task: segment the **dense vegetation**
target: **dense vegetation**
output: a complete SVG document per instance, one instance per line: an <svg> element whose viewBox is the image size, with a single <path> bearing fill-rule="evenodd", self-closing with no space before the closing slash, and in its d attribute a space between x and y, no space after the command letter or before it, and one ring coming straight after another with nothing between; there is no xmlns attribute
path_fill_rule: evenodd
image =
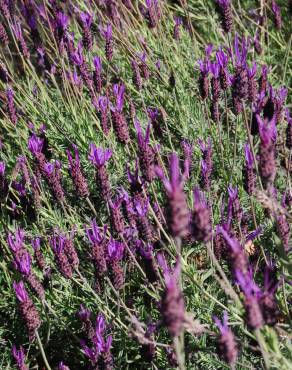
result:
<svg viewBox="0 0 292 370"><path fill-rule="evenodd" d="M287 0L78 0L0 0L0 285L0 369L7 369L201 369L292 369L291 328L291 281L292 274L290 224L292 219L291 159L292 139L291 88L292 1Z"/></svg>

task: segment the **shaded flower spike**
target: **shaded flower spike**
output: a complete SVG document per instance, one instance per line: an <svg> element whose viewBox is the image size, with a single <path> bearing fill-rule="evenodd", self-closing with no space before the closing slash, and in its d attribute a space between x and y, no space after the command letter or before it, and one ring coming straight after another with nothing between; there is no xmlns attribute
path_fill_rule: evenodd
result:
<svg viewBox="0 0 292 370"><path fill-rule="evenodd" d="M61 179L61 163L57 160L53 162L47 162L44 166L44 170L45 176L47 181L50 186L54 196L58 202L63 203L65 199L65 195L64 190L62 186Z"/></svg>
<svg viewBox="0 0 292 370"><path fill-rule="evenodd" d="M106 43L105 47L105 51L106 57L108 61L111 61L113 57L113 41L112 32L112 28L111 24L108 24L106 28L102 33L105 39Z"/></svg>
<svg viewBox="0 0 292 370"><path fill-rule="evenodd" d="M259 87L259 93L265 93L267 89L268 83L268 67L265 65L262 66L261 75L258 81Z"/></svg>
<svg viewBox="0 0 292 370"><path fill-rule="evenodd" d="M190 171L192 168L192 163L193 149L194 149L192 144L187 140L182 140L181 144L184 155L184 171L186 175L186 179L190 177Z"/></svg>
<svg viewBox="0 0 292 370"><path fill-rule="evenodd" d="M275 0L272 0L272 10L274 17L274 24L276 29L279 30L282 28L282 21L281 14L281 10L279 6L276 2Z"/></svg>
<svg viewBox="0 0 292 370"><path fill-rule="evenodd" d="M248 326L252 329L258 329L262 327L264 323L263 317L261 309L259 302L259 295L260 291L259 289L252 279L251 273L243 274L239 269L236 273L236 279L241 288L243 292L245 297L244 301L244 305L246 312L246 319Z"/></svg>
<svg viewBox="0 0 292 370"><path fill-rule="evenodd" d="M94 144L90 144L90 153L88 158L94 164L96 171L96 179L97 187L100 191L101 195L104 200L108 200L110 197L111 190L110 189L110 184L108 174L105 167L105 163L110 159L112 155L112 150L108 149L97 148Z"/></svg>
<svg viewBox="0 0 292 370"><path fill-rule="evenodd" d="M203 100L204 100L208 97L209 93L209 82L208 75L210 71L210 61L206 58L203 60L199 60L198 62L200 70L200 74L198 82L200 95Z"/></svg>
<svg viewBox="0 0 292 370"><path fill-rule="evenodd" d="M217 343L217 349L219 357L229 365L233 368L237 359L238 355L238 347L234 335L228 326L228 318L227 313L228 312L224 311L223 318L223 323L216 317L214 317L214 321L218 328L220 332Z"/></svg>
<svg viewBox="0 0 292 370"><path fill-rule="evenodd" d="M33 239L32 238L31 243L32 247L34 251L34 257L36 261L39 268L40 268L43 272L46 266L45 260L41 250L41 241L39 237L37 237Z"/></svg>
<svg viewBox="0 0 292 370"><path fill-rule="evenodd" d="M201 170L201 181L200 179L201 184L200 184L203 189L208 191L210 189L211 185L211 176L213 167L212 158L212 145L211 140L209 137L206 144L204 141L200 139L198 141L199 146L202 153Z"/></svg>
<svg viewBox="0 0 292 370"><path fill-rule="evenodd" d="M280 316L280 312L277 303L275 294L280 284L281 280L278 280L276 275L277 269L273 263L270 260L268 264L265 268L264 273L264 288L260 295L259 301L262 311L264 319L266 324L272 326L277 323Z"/></svg>
<svg viewBox="0 0 292 370"><path fill-rule="evenodd" d="M211 217L210 210L205 199L198 188L195 188L193 192L194 194L194 206L192 214L190 223L191 233L195 240L200 241L206 243L211 240L212 236L212 232Z"/></svg>
<svg viewBox="0 0 292 370"><path fill-rule="evenodd" d="M81 22L82 32L82 41L84 46L87 50L91 50L93 45L92 35L91 31L92 21L93 23L93 18L91 14L87 12L81 12L79 16Z"/></svg>
<svg viewBox="0 0 292 370"><path fill-rule="evenodd" d="M108 135L109 131L108 116L109 108L110 104L109 99L105 96L100 96L98 100L98 104L100 113L100 117L102 129L105 135Z"/></svg>
<svg viewBox="0 0 292 370"><path fill-rule="evenodd" d="M238 196L238 189L237 187L233 188L230 185L228 188L229 199L230 205L232 208L232 215L233 219L237 222L238 226L239 224L240 226L243 214L243 213Z"/></svg>
<svg viewBox="0 0 292 370"><path fill-rule="evenodd" d="M130 167L128 165L127 168L127 175L130 186L130 192L132 196L136 199L144 199L143 190L144 185L144 181L139 175L138 160L136 160L135 163L135 169L133 173L130 171Z"/></svg>
<svg viewBox="0 0 292 370"><path fill-rule="evenodd" d="M219 14L221 18L221 24L224 31L224 32L228 33L230 32L232 28L233 20L231 6L231 0L216 0L217 7Z"/></svg>
<svg viewBox="0 0 292 370"><path fill-rule="evenodd" d="M3 46L7 47L9 43L9 39L5 28L3 24L1 22L0 25L0 42Z"/></svg>
<svg viewBox="0 0 292 370"><path fill-rule="evenodd" d="M74 160L71 153L69 150L66 151L67 153L69 164L69 171L76 191L78 196L84 198L88 197L89 195L88 185L86 179L83 174L81 168L79 154L78 149L76 145L73 145L74 152L75 156Z"/></svg>
<svg viewBox="0 0 292 370"><path fill-rule="evenodd" d="M93 59L94 68L93 77L94 86L98 94L99 92L100 94L102 87L102 75L101 77L102 69L102 61L100 57L99 56L95 56Z"/></svg>
<svg viewBox="0 0 292 370"><path fill-rule="evenodd" d="M58 235L51 238L50 243L55 255L55 258L58 266L61 273L65 278L69 279L71 278L73 274L73 270L67 254L65 249L67 240L65 236L63 235Z"/></svg>
<svg viewBox="0 0 292 370"><path fill-rule="evenodd" d="M229 87L229 81L228 64L228 60L229 60L227 52L226 55L222 49L220 49L220 50L216 52L216 58L217 62L220 67L219 78L220 76L220 83L222 90L226 91L225 90Z"/></svg>
<svg viewBox="0 0 292 370"><path fill-rule="evenodd" d="M216 62L212 63L210 63L210 69L212 76L211 82L212 98L210 109L211 113L211 117L213 121L218 123L220 119L219 106L218 102L220 97L221 89L220 80L219 76L220 68L219 64Z"/></svg>
<svg viewBox="0 0 292 370"><path fill-rule="evenodd" d="M12 347L12 354L17 364L18 370L29 370L27 366L25 364L25 354L24 350L22 346L18 349L17 348L14 344Z"/></svg>
<svg viewBox="0 0 292 370"><path fill-rule="evenodd" d="M111 215L110 219L112 228L116 231L117 234L123 234L125 230L125 225L124 218L121 209L122 198L118 197L115 200L109 199L108 203L110 207L110 215Z"/></svg>
<svg viewBox="0 0 292 370"><path fill-rule="evenodd" d="M186 196L183 189L185 174L181 176L179 166L179 160L177 154L173 153L170 157L170 180L167 179L163 173L163 172L158 166L156 169L157 174L163 182L167 193L168 198L168 202L166 212L167 224L171 234L174 238L178 237L182 238L188 235L189 216L189 212L186 200Z"/></svg>
<svg viewBox="0 0 292 370"><path fill-rule="evenodd" d="M138 153L140 169L142 174L146 181L151 182L153 179L155 174L154 171L154 166L155 156L154 149L150 145L150 134L151 124L149 123L147 127L145 135L143 134L142 129L138 120L136 118L135 123L135 127L137 134L137 138L139 151Z"/></svg>
<svg viewBox="0 0 292 370"><path fill-rule="evenodd" d="M210 65L210 69L212 76L211 82L212 94L212 98L214 101L218 101L220 97L220 88L221 90L219 75L220 69L220 65L216 62L211 62Z"/></svg>
<svg viewBox="0 0 292 370"><path fill-rule="evenodd" d="M239 271L243 274L247 273L248 269L249 266L247 257L243 247L240 244L237 239L230 236L229 232L226 231L224 227L220 226L218 228L218 232L222 235L228 247L227 255L227 259L229 260L231 268L232 268L233 275L236 276L236 273Z"/></svg>
<svg viewBox="0 0 292 370"><path fill-rule="evenodd" d="M177 42L180 38L180 26L181 26L183 22L182 23L182 18L180 17L175 16L174 18L175 24L173 32L173 37Z"/></svg>
<svg viewBox="0 0 292 370"><path fill-rule="evenodd" d="M119 290L123 287L125 279L123 270L120 262L123 257L124 248L124 244L111 238L108 244L108 253L110 261L110 265L112 274L113 284L115 288L115 289Z"/></svg>
<svg viewBox="0 0 292 370"><path fill-rule="evenodd" d="M138 63L136 63L138 62L134 59L131 60L131 64L133 75L133 82L137 89L137 90L141 90L142 86L142 80Z"/></svg>
<svg viewBox="0 0 292 370"><path fill-rule="evenodd" d="M107 270L106 251L106 243L107 243L106 239L107 225L104 225L102 229L97 226L96 220L93 220L90 225L90 226L86 228L86 233L89 240L92 245L90 253L91 258L94 264L96 276L95 285L96 283L96 289L99 291L101 288L100 284L102 283L104 274Z"/></svg>
<svg viewBox="0 0 292 370"><path fill-rule="evenodd" d="M287 123L286 132L286 146L290 151L292 148L292 116L291 118L289 110L287 107L286 112L286 119Z"/></svg>
<svg viewBox="0 0 292 370"><path fill-rule="evenodd" d="M255 78L257 71L257 67L256 62L254 62L251 68L247 68L248 82L248 101L252 103L256 101L258 89L257 82Z"/></svg>
<svg viewBox="0 0 292 370"><path fill-rule="evenodd" d="M145 244L138 240L136 245L142 260L143 266L146 276L150 283L157 281L159 276L157 263L153 252L153 248L152 244Z"/></svg>
<svg viewBox="0 0 292 370"><path fill-rule="evenodd" d="M123 109L124 102L125 86L124 84L115 84L113 87L113 91L115 98L115 107L112 107L111 110L113 125L116 134L119 141L126 144L128 143L130 139L128 125L125 117L122 111Z"/></svg>
<svg viewBox="0 0 292 370"><path fill-rule="evenodd" d="M13 26L12 24L12 29L14 33L15 37L18 42L18 44L21 54L27 59L29 59L30 55L30 53L26 42L23 35L22 24L21 26L20 22L16 22Z"/></svg>
<svg viewBox="0 0 292 370"><path fill-rule="evenodd" d="M137 215L137 226L140 238L144 240L145 242L149 243L153 241L153 229L151 224L147 216L149 203L149 199L141 201L142 200L135 200L134 205L135 210Z"/></svg>
<svg viewBox="0 0 292 370"><path fill-rule="evenodd" d="M250 149L249 144L246 143L244 147L245 153L245 165L244 165L242 173L243 177L243 186L246 192L250 195L254 192L256 184L256 174L254 166L254 160L253 155Z"/></svg>
<svg viewBox="0 0 292 370"><path fill-rule="evenodd" d="M13 288L15 292L17 298L19 302L20 313L22 317L26 324L28 331L30 342L34 339L35 335L35 331L41 326L41 322L38 311L36 309L33 302L30 298L25 288L23 281L18 282L20 283L13 282Z"/></svg>
<svg viewBox="0 0 292 370"><path fill-rule="evenodd" d="M58 32L57 35L60 41L63 37L64 37L68 27L69 23L69 18L67 15L60 11L58 11L56 15L56 19L57 31Z"/></svg>
<svg viewBox="0 0 292 370"><path fill-rule="evenodd" d="M13 90L9 85L6 90L7 104L7 108L10 121L15 125L16 124L18 120L17 115L17 113L14 101L14 92Z"/></svg>
<svg viewBox="0 0 292 370"><path fill-rule="evenodd" d="M5 173L6 166L4 162L0 162L0 204L2 200L4 200L7 195L8 191L8 182L6 178Z"/></svg>
<svg viewBox="0 0 292 370"><path fill-rule="evenodd" d="M163 270L163 275L165 283L165 289L163 293L161 304L161 313L163 318L163 322L172 337L176 337L180 335L183 329L184 322L185 318L185 307L184 298L181 290L178 283L181 270L181 266L179 260L177 260L175 268L172 270L168 267L165 259L163 255L159 254L157 258L160 265Z"/></svg>
<svg viewBox="0 0 292 370"><path fill-rule="evenodd" d="M261 139L259 150L259 171L263 184L265 188L273 184L276 174L275 150L276 128L275 124L275 120L273 118L269 123L262 119L258 114L256 117L257 119L260 137Z"/></svg>

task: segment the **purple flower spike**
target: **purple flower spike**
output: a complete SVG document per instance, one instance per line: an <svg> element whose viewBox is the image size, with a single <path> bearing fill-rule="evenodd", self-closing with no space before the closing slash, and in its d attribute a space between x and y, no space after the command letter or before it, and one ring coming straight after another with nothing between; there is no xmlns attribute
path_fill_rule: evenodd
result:
<svg viewBox="0 0 292 370"><path fill-rule="evenodd" d="M273 184L276 174L275 150L276 130L275 119L273 119L269 122L263 121L259 115L258 115L256 116L259 128L259 132L261 140L259 151L259 170L262 181L265 188Z"/></svg>
<svg viewBox="0 0 292 370"><path fill-rule="evenodd" d="M18 369L21 370L28 370L28 368L25 364L25 354L24 350L22 346L18 349L17 348L14 344L12 347L12 354L17 364Z"/></svg>
<svg viewBox="0 0 292 370"><path fill-rule="evenodd" d="M244 275L248 270L248 261L244 249L240 244L236 238L232 238L228 232L223 227L219 226L218 228L218 232L222 235L225 241L229 248L229 255L232 265L232 270L234 277L238 271L241 271Z"/></svg>
<svg viewBox="0 0 292 370"><path fill-rule="evenodd" d="M107 225L104 225L103 229L100 229L97 225L96 220L93 220L91 224L90 223L90 227L86 228L86 233L89 241L93 244L100 244L104 242L105 240L107 228Z"/></svg>
<svg viewBox="0 0 292 370"><path fill-rule="evenodd" d="M150 132L151 126L150 121L147 127L145 135L143 133L139 121L135 118L135 127L137 134L137 138L139 150L139 162L141 171L146 181L151 182L153 179L155 174L154 171L154 166L155 156L154 149L150 145Z"/></svg>
<svg viewBox="0 0 292 370"><path fill-rule="evenodd" d="M28 276L31 272L31 257L29 253L27 252L25 252L22 256L18 257L15 256L15 260L17 268L21 274Z"/></svg>
<svg viewBox="0 0 292 370"><path fill-rule="evenodd" d="M108 244L108 250L109 258L112 260L121 260L123 257L124 248L124 244L123 243L118 241L111 238Z"/></svg>
<svg viewBox="0 0 292 370"><path fill-rule="evenodd" d="M259 302L259 299L261 292L259 288L252 279L252 275L251 272L244 274L239 270L236 273L236 279L244 294L245 298L244 302L244 306L246 311L246 317L247 323L250 328L254 330L262 327L264 323L262 312Z"/></svg>
<svg viewBox="0 0 292 370"><path fill-rule="evenodd" d="M179 277L181 272L181 266L179 260L177 260L175 268L172 270L168 267L165 259L163 255L159 254L157 257L159 263L163 270L163 274L165 283L165 290L162 297L161 308L161 313L163 317L163 324L167 327L169 332L172 337L175 337L179 335L183 329L183 327L185 316L185 305L183 295L181 290L178 284Z"/></svg>
<svg viewBox="0 0 292 370"><path fill-rule="evenodd" d="M112 272L113 286L114 284L115 289L119 290L123 287L125 279L123 270L121 266L121 260L123 257L124 248L124 244L111 238L108 244L108 253L110 261L110 265Z"/></svg>
<svg viewBox="0 0 292 370"><path fill-rule="evenodd" d="M59 29L59 31L60 29L63 35L65 31L66 31L69 23L69 17L60 11L58 11L56 17L56 22Z"/></svg>
<svg viewBox="0 0 292 370"><path fill-rule="evenodd" d="M95 68L96 73L99 75L101 74L102 68L102 60L99 56L95 56L93 59L93 63Z"/></svg>
<svg viewBox="0 0 292 370"><path fill-rule="evenodd" d="M246 163L248 168L252 168L254 163L254 159L251 151L250 148L249 144L246 143L244 147L245 153L245 157Z"/></svg>
<svg viewBox="0 0 292 370"><path fill-rule="evenodd" d="M91 311L88 309L84 307L85 306L81 304L80 307L80 309L77 314L79 318L82 322L86 322L86 321L90 320L91 315Z"/></svg>
<svg viewBox="0 0 292 370"><path fill-rule="evenodd" d="M111 158L112 154L112 150L108 149L97 148L95 145L96 144L90 144L90 152L89 159L96 167L100 167L104 166L107 161Z"/></svg>
<svg viewBox="0 0 292 370"><path fill-rule="evenodd" d="M215 323L219 329L220 333L218 340L217 346L218 352L219 357L223 360L230 366L233 368L238 356L238 347L234 335L228 326L228 318L227 313L228 312L224 311L222 324L218 317L214 317Z"/></svg>
<svg viewBox="0 0 292 370"><path fill-rule="evenodd" d="M249 144L246 143L244 147L245 153L245 166L244 166L242 171L243 179L243 185L246 192L250 195L253 193L256 185L256 174L254 166L254 160L253 155L250 149Z"/></svg>
<svg viewBox="0 0 292 370"><path fill-rule="evenodd" d="M25 234L23 229L17 228L14 235L13 234L9 232L8 235L8 244L11 249L14 253L18 253L17 252L24 248L24 242Z"/></svg>
<svg viewBox="0 0 292 370"><path fill-rule="evenodd" d="M82 24L88 28L90 28L92 24L93 20L93 18L91 14L87 12L81 12L79 16L82 23Z"/></svg>
<svg viewBox="0 0 292 370"><path fill-rule="evenodd" d="M33 133L29 139L28 144L28 148L33 155L36 156L42 152L43 144L44 140L38 137L34 134Z"/></svg>
<svg viewBox="0 0 292 370"><path fill-rule="evenodd" d="M280 8L278 4L277 4L275 0L272 0L272 11L274 15L274 21L275 27L278 31L279 30L283 27L282 26L281 10Z"/></svg>
<svg viewBox="0 0 292 370"><path fill-rule="evenodd" d="M229 0L216 0L218 11L221 18L221 24L224 31L224 32L228 33L231 31L233 22L231 6L231 1Z"/></svg>
<svg viewBox="0 0 292 370"><path fill-rule="evenodd" d="M14 282L13 284L13 288L15 292L16 296L19 301L23 303L24 302L28 299L28 294L25 288L23 281L18 282L20 283Z"/></svg>
<svg viewBox="0 0 292 370"><path fill-rule="evenodd" d="M202 242L206 243L211 240L212 236L212 230L210 210L205 199L198 188L195 188L193 194L194 192L194 207L192 215L190 224L192 236L198 241L202 241Z"/></svg>
<svg viewBox="0 0 292 370"><path fill-rule="evenodd" d="M87 183L86 179L83 174L81 168L79 154L78 149L76 145L73 145L73 146L75 157L74 161L71 152L68 150L66 151L67 153L69 164L69 171L74 185L78 195L82 198L85 198L89 196L88 184Z"/></svg>
<svg viewBox="0 0 292 370"><path fill-rule="evenodd" d="M113 41L112 32L112 28L111 24L108 24L105 30L102 31L103 36L105 39L106 43L105 47L105 51L106 57L108 61L111 61L113 57Z"/></svg>
<svg viewBox="0 0 292 370"><path fill-rule="evenodd" d="M17 113L14 100L14 92L13 90L9 85L7 89L6 88L7 105L9 118L14 125L16 124L18 120Z"/></svg>
<svg viewBox="0 0 292 370"><path fill-rule="evenodd" d="M254 62L251 68L247 68L248 82L248 100L252 103L256 101L257 97L257 93L258 87L255 78L257 71L257 67L256 62Z"/></svg>
<svg viewBox="0 0 292 370"><path fill-rule="evenodd" d="M186 174L185 172L181 177L178 157L174 152L170 157L170 180L167 179L163 173L163 171L158 167L155 169L157 174L163 182L168 196L168 202L166 214L168 226L173 237L185 237L188 233L189 216L189 212L186 200L186 196L183 189L184 181Z"/></svg>

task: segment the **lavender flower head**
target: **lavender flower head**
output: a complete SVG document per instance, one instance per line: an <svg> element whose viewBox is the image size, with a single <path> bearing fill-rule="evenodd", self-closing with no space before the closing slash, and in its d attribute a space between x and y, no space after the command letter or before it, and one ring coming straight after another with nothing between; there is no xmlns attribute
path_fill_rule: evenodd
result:
<svg viewBox="0 0 292 370"><path fill-rule="evenodd" d="M88 197L89 195L88 185L86 180L82 172L80 162L79 154L78 149L76 145L73 145L73 146L75 157L74 161L71 152L68 150L66 151L67 153L69 164L69 171L78 195L81 197Z"/></svg>
<svg viewBox="0 0 292 370"><path fill-rule="evenodd" d="M90 144L90 153L88 158L96 167L100 167L104 166L107 161L111 158L112 154L112 150L108 149L103 149L99 147L97 148L95 144Z"/></svg>
<svg viewBox="0 0 292 370"><path fill-rule="evenodd" d="M231 31L233 22L231 6L231 1L229 0L216 0L217 7L221 18L221 24L224 31L224 32L228 33Z"/></svg>
<svg viewBox="0 0 292 370"><path fill-rule="evenodd" d="M259 171L263 184L265 188L269 187L274 181L276 174L275 149L276 130L275 119L272 119L269 123L262 119L258 114L256 117L257 119L261 141L259 151Z"/></svg>
<svg viewBox="0 0 292 370"><path fill-rule="evenodd" d="M195 188L193 192L194 196L194 206L192 214L190 223L191 233L195 240L200 241L206 243L211 240L212 236L212 230L210 210L205 199L198 188Z"/></svg>
<svg viewBox="0 0 292 370"><path fill-rule="evenodd" d="M215 323L219 329L220 333L218 340L217 346L218 352L219 357L223 360L230 366L233 368L237 359L238 353L238 347L234 335L228 326L228 318L227 313L228 312L224 311L223 318L223 323L215 316L214 318Z"/></svg>
<svg viewBox="0 0 292 370"><path fill-rule="evenodd" d="M32 134L30 138L29 139L28 144L28 148L33 155L36 156L42 152L43 145L44 141L45 140L41 138L36 136L35 134Z"/></svg>
<svg viewBox="0 0 292 370"><path fill-rule="evenodd" d="M151 182L153 179L155 174L154 171L154 163L155 157L153 148L150 145L150 134L151 124L149 123L147 127L145 135L143 135L142 129L138 120L136 118L135 123L135 127L137 134L137 138L139 150L139 155L138 153L139 158L140 168L143 175L146 181Z"/></svg>
<svg viewBox="0 0 292 370"><path fill-rule="evenodd" d="M114 238L111 238L108 244L108 254L110 259L113 260L120 260L123 258L124 248L125 247L123 243L113 239Z"/></svg>
<svg viewBox="0 0 292 370"><path fill-rule="evenodd" d="M264 322L261 308L259 302L260 290L252 279L252 275L250 270L246 275L239 270L236 273L236 279L244 294L245 295L244 306L246 310L246 318L248 326L252 329L258 329L263 326Z"/></svg>
<svg viewBox="0 0 292 370"><path fill-rule="evenodd" d="M90 225L91 226L86 228L86 234L88 238L89 241L93 244L100 244L104 242L106 237L107 225L104 225L102 229L98 227L95 218L91 223Z"/></svg>
<svg viewBox="0 0 292 370"><path fill-rule="evenodd" d="M250 149L249 144L246 143L244 147L245 155L245 165L242 172L243 176L243 185L246 192L250 195L254 192L256 184L256 175L254 165L254 160L253 155Z"/></svg>
<svg viewBox="0 0 292 370"><path fill-rule="evenodd" d="M116 290L120 290L123 287L125 279L123 270L120 263L122 258L123 258L124 248L125 248L124 244L118 241L111 238L108 244L108 254L111 264L112 276L113 284Z"/></svg>
<svg viewBox="0 0 292 370"><path fill-rule="evenodd" d="M22 249L24 248L24 244L25 234L23 229L19 228L17 228L14 235L13 234L9 232L8 235L8 244L11 250L15 253L16 253Z"/></svg>
<svg viewBox="0 0 292 370"><path fill-rule="evenodd" d="M172 337L176 337L182 332L185 318L185 305L183 295L180 288L179 289L178 281L181 271L181 265L178 259L174 269L172 270L168 267L165 259L163 255L159 254L157 257L159 263L163 270L163 274L165 282L165 290L162 297L161 307L161 311L163 318L163 322Z"/></svg>
<svg viewBox="0 0 292 370"><path fill-rule="evenodd" d="M168 180L165 176L160 168L156 167L156 172L163 182L167 193L168 199L168 203L166 215L167 219L168 226L173 237L185 237L188 233L189 216L189 212L186 200L186 196L183 189L185 174L181 176L179 166L179 160L177 155L174 152L170 157L170 179Z"/></svg>
<svg viewBox="0 0 292 370"><path fill-rule="evenodd" d="M25 354L24 350L22 346L18 349L17 348L14 344L12 347L12 354L17 364L18 369L21 370L28 370L28 368L25 364Z"/></svg>
<svg viewBox="0 0 292 370"><path fill-rule="evenodd" d="M20 283L14 282L13 284L13 288L15 292L16 296L19 301L23 303L24 302L28 299L28 294L25 288L23 281L18 282Z"/></svg>

